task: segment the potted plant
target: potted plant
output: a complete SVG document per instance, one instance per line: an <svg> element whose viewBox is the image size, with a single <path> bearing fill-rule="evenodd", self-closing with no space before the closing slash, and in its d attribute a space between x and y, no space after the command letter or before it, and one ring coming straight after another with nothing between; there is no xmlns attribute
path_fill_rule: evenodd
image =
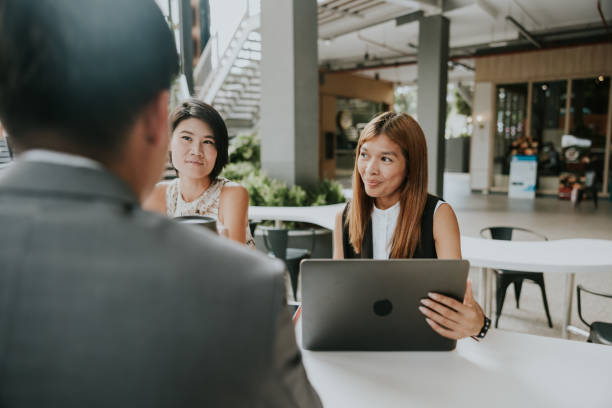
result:
<svg viewBox="0 0 612 408"><path fill-rule="evenodd" d="M311 186L294 185L290 187L284 182L270 178L261 170L260 159L260 141L256 134L238 136L232 140L229 150L229 162L224 169L222 176L239 183L245 187L249 193L251 206L308 206L325 205L341 203L345 201L341 185L333 180L324 179ZM290 229L289 236L289 247L310 249L313 229L315 234L315 240L313 257L322 258L330 258L332 254L332 232L326 229L312 224L291 222L282 222L283 226ZM256 248L265 250L262 235L262 229L276 224L271 221L263 223L255 235Z"/></svg>

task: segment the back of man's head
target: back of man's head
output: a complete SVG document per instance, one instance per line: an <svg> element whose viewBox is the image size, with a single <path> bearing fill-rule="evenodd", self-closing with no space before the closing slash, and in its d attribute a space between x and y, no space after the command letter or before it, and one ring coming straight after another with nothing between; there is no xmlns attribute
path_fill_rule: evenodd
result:
<svg viewBox="0 0 612 408"><path fill-rule="evenodd" d="M105 160L119 149L139 112L163 90L168 89L178 70L178 61L173 36L157 5L151 0L0 0L0 118L19 149L42 148L70 151Z"/></svg>

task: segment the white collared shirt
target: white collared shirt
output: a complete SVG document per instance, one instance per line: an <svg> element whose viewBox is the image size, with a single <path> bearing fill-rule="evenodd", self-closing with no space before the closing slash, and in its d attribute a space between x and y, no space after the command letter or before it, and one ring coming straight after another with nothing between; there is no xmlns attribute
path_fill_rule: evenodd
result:
<svg viewBox="0 0 612 408"><path fill-rule="evenodd" d="M399 215L400 206L399 208L400 201L387 209L383 210L378 208L374 205L372 216L372 232L373 254L373 259L389 259L392 243L392 239ZM446 203L439 199L434 210L434 216L439 207L439 206Z"/></svg>
<svg viewBox="0 0 612 408"><path fill-rule="evenodd" d="M399 215L399 200L396 204L384 210L378 208L374 205L372 216L372 232L373 254L373 259L388 259L389 257L391 246L391 240L397 223L397 219Z"/></svg>
<svg viewBox="0 0 612 408"><path fill-rule="evenodd" d="M49 163L77 167L82 167L96 169L104 169L102 164L92 159L77 155L44 149L31 149L19 155L17 159L25 161Z"/></svg>

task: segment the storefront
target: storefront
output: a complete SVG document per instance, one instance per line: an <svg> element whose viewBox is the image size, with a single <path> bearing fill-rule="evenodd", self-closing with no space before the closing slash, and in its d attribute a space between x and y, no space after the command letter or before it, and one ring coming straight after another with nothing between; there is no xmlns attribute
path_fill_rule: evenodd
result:
<svg viewBox="0 0 612 408"><path fill-rule="evenodd" d="M319 171L321 177L330 178L349 178L354 165L354 150L360 133L364 126L375 114L389 110L394 105L394 84L388 81L372 79L348 73L320 73L319 96Z"/></svg>
<svg viewBox="0 0 612 408"><path fill-rule="evenodd" d="M536 189L538 193L554 195L559 194L567 184L576 181L584 183L594 183L600 195L608 195L610 175L611 104L612 44L596 44L591 45L481 57L476 59L475 79L474 114L475 127L471 150L471 186L473 190L507 192L509 188L510 165L513 155L535 156L537 163Z"/></svg>

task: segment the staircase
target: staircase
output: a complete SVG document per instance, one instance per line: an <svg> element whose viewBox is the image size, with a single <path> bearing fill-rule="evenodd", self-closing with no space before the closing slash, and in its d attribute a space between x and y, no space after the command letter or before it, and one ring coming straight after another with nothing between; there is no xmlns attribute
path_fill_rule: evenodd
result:
<svg viewBox="0 0 612 408"><path fill-rule="evenodd" d="M212 105L218 110L225 121L231 136L241 131L250 131L257 126L259 118L261 95L261 77L260 72L261 50L261 36L259 32L260 20L259 14L250 16L247 10L224 52L219 55L218 37L214 36L210 39L200 58L194 72L195 92L198 98Z"/></svg>
<svg viewBox="0 0 612 408"><path fill-rule="evenodd" d="M3 168L8 166L12 161L13 160L12 153L8 145L6 137L4 137L1 133L2 131L0 130L0 170Z"/></svg>

